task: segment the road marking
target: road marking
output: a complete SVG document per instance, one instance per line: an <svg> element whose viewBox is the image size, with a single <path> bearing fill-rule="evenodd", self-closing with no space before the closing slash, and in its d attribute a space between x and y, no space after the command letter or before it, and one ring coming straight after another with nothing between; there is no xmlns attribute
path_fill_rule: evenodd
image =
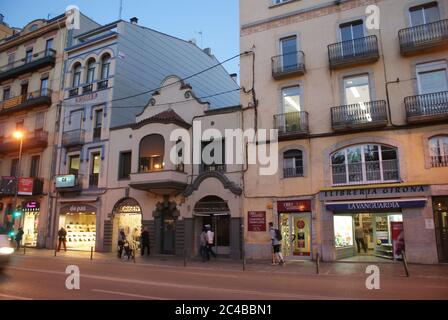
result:
<svg viewBox="0 0 448 320"><path fill-rule="evenodd" d="M12 295L2 294L0 292L0 297L2 297L15 300L33 300L32 298L16 296Z"/></svg>
<svg viewBox="0 0 448 320"><path fill-rule="evenodd" d="M352 300L349 298L342 298L339 296L329 296L311 295L303 294L303 295L284 293L262 292L250 290L243 290L224 288L215 288L211 287L171 283L152 281L148 281L133 279L116 278L114 277L100 276L81 274L81 278L107 281L108 282L116 282L129 283L141 285L164 287L170 288L208 291L220 293L227 293L269 297L273 297L287 299L325 299L323 300L335 299L342 300L340 299ZM37 269L18 267L10 267L9 269L21 271L62 275L66 276L65 272L52 271Z"/></svg>
<svg viewBox="0 0 448 320"><path fill-rule="evenodd" d="M160 297L148 296L144 295L134 294L116 291L112 291L97 289L92 289L92 291L97 292L115 295L126 296L131 297L148 299L153 300L168 300L170 299Z"/></svg>

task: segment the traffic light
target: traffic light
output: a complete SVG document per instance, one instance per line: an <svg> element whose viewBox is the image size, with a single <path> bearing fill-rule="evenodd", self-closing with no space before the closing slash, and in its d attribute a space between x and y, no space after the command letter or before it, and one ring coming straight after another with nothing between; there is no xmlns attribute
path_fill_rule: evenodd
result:
<svg viewBox="0 0 448 320"><path fill-rule="evenodd" d="M16 218L20 217L22 214L21 208L19 207L17 207L13 212L13 217Z"/></svg>
<svg viewBox="0 0 448 320"><path fill-rule="evenodd" d="M8 236L12 238L12 236L13 238L15 234L13 230L9 232L8 235Z"/></svg>

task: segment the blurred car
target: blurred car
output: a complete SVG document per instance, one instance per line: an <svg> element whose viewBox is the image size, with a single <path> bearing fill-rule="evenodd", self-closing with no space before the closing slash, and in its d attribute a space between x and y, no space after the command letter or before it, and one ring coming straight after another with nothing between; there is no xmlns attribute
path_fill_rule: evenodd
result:
<svg viewBox="0 0 448 320"><path fill-rule="evenodd" d="M4 234L0 234L0 272L6 267L9 262L10 258L14 252L14 249L11 244L10 238L9 236Z"/></svg>

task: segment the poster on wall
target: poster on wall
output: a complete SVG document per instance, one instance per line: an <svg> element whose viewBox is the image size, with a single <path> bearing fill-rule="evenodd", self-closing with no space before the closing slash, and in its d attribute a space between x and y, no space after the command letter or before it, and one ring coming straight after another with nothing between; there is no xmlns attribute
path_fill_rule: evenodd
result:
<svg viewBox="0 0 448 320"><path fill-rule="evenodd" d="M393 247L394 259L401 259L402 257L402 252L405 248L403 222L391 222L391 231L392 241Z"/></svg>
<svg viewBox="0 0 448 320"><path fill-rule="evenodd" d="M293 255L298 256L310 256L311 252L310 248L311 246L311 238L310 231L311 233L311 228L310 215L294 215L293 221L294 225L294 232L295 238L293 251Z"/></svg>
<svg viewBox="0 0 448 320"><path fill-rule="evenodd" d="M255 232L265 232L266 230L266 212L264 211L249 211L248 214L248 231Z"/></svg>
<svg viewBox="0 0 448 320"><path fill-rule="evenodd" d="M336 248L341 248L346 247L353 246L353 218L350 216L340 216L334 215L334 228L335 244Z"/></svg>

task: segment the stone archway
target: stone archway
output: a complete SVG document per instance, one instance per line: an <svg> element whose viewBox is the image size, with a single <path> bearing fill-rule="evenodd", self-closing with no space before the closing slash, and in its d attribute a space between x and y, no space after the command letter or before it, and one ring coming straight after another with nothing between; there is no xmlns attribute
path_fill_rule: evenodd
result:
<svg viewBox="0 0 448 320"><path fill-rule="evenodd" d="M112 235L111 239L112 245L112 251L115 251L117 247L119 230L124 229L126 236L135 240L138 241L141 233L142 223L142 210L140 205L136 199L132 198L121 198L115 205L112 212Z"/></svg>

